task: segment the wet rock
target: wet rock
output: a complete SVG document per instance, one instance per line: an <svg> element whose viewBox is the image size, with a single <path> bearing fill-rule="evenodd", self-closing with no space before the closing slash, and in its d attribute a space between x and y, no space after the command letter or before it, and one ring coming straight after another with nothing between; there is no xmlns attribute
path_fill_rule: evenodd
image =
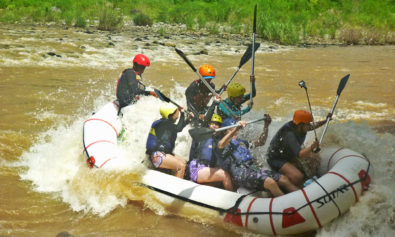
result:
<svg viewBox="0 0 395 237"><path fill-rule="evenodd" d="M136 38L135 41L142 41L142 39L140 38Z"/></svg>
<svg viewBox="0 0 395 237"><path fill-rule="evenodd" d="M195 53L194 55L202 55L200 54L208 55L208 50L206 49L204 49L200 51Z"/></svg>
<svg viewBox="0 0 395 237"><path fill-rule="evenodd" d="M56 237L74 237L74 236L66 231L62 232L61 232L56 235Z"/></svg>
<svg viewBox="0 0 395 237"><path fill-rule="evenodd" d="M165 46L170 47L176 47L176 44L167 42L167 43L164 44Z"/></svg>
<svg viewBox="0 0 395 237"><path fill-rule="evenodd" d="M62 56L57 54L53 52L48 52L47 55L59 57L63 57Z"/></svg>

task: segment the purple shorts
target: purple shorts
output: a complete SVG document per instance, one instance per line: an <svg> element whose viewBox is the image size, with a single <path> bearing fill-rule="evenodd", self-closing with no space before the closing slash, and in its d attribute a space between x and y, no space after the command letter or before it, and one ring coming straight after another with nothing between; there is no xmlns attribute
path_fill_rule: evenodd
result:
<svg viewBox="0 0 395 237"><path fill-rule="evenodd" d="M202 169L207 167L209 167L203 164L198 163L197 160L192 160L189 164L190 179L194 182L197 182L198 176L198 172Z"/></svg>
<svg viewBox="0 0 395 237"><path fill-rule="evenodd" d="M165 154L161 152L157 151L155 152L153 152L150 158L151 163L153 164L155 168L159 168L162 163L165 156Z"/></svg>

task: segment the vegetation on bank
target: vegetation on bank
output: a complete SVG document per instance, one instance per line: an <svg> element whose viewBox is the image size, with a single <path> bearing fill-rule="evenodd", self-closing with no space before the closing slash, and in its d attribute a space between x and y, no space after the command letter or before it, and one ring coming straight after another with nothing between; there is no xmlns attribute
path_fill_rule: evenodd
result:
<svg viewBox="0 0 395 237"><path fill-rule="evenodd" d="M317 41L337 41L352 44L395 44L394 30L395 26L395 5L393 0L246 0L242 1L238 0L82 0L0 0L0 21L10 23L55 22L77 27L86 27L91 24L102 30L119 30L127 22L133 21L135 25L151 25L156 22L184 24L191 30L198 30L209 33L223 33L250 34L252 29L253 12L254 4L258 5L257 24L257 35L267 40L285 44L296 44ZM161 32L167 32L164 27Z"/></svg>

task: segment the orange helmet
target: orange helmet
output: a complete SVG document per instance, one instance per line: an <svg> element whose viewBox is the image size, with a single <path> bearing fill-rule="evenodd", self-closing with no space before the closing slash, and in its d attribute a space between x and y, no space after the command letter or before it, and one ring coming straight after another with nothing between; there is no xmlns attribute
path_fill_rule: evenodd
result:
<svg viewBox="0 0 395 237"><path fill-rule="evenodd" d="M297 125L301 123L309 123L313 121L313 118L311 113L303 110L296 110L293 117L293 122Z"/></svg>
<svg viewBox="0 0 395 237"><path fill-rule="evenodd" d="M214 67L210 65L206 64L202 65L199 69L199 74L205 79L214 79L216 74Z"/></svg>

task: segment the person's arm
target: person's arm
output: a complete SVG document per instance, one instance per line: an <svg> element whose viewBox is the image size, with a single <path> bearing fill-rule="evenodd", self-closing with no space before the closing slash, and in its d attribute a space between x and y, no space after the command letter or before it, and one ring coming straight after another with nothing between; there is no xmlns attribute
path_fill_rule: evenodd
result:
<svg viewBox="0 0 395 237"><path fill-rule="evenodd" d="M215 108L217 107L220 102L220 99L219 98L215 98L208 110L206 114L204 119L203 124L202 126L204 127L208 127L209 124L214 113Z"/></svg>
<svg viewBox="0 0 395 237"><path fill-rule="evenodd" d="M315 122L315 129L312 125L309 129L309 131L311 131L320 127L324 125L329 117L330 121L332 118L332 114L330 113L328 113L326 119L324 120L320 120L322 121Z"/></svg>
<svg viewBox="0 0 395 237"><path fill-rule="evenodd" d="M245 114L249 112L252 108L253 107L249 104L245 109L239 111L241 112L238 113L240 116Z"/></svg>
<svg viewBox="0 0 395 237"><path fill-rule="evenodd" d="M256 95L255 79L255 76L250 75L252 76L250 76L250 80L252 83L252 90L249 94L245 94L243 97L243 102L241 103L244 103L249 100L250 100L250 95L252 92L252 97L255 97ZM249 105L249 107L252 107L252 105Z"/></svg>
<svg viewBox="0 0 395 237"><path fill-rule="evenodd" d="M185 126L189 123L189 120L185 119L185 114L183 110L184 109L181 109L180 114L180 118L178 124L176 126L176 130L177 132L181 132Z"/></svg>
<svg viewBox="0 0 395 237"><path fill-rule="evenodd" d="M305 157L313 153L314 150L318 147L319 143L319 141L314 141L311 146L305 148L300 150L298 154L298 157L301 158Z"/></svg>
<svg viewBox="0 0 395 237"><path fill-rule="evenodd" d="M238 111L233 111L231 108L231 107L228 102L229 100L227 99L225 100L223 100L222 103L220 103L218 107L221 111L223 113L228 117L232 118L234 113L234 115L239 115L240 112ZM228 108L225 107L223 103L227 103L226 104Z"/></svg>
<svg viewBox="0 0 395 237"><path fill-rule="evenodd" d="M263 146L266 142L268 135L268 129L271 122L271 118L269 114L265 114L264 127L263 131L260 136L257 140L253 142L253 147Z"/></svg>
<svg viewBox="0 0 395 237"><path fill-rule="evenodd" d="M245 127L246 123L245 121L239 121L238 124L240 125L232 129L233 130L229 133L225 133L227 134L218 142L218 147L219 149L223 149L228 145L232 138L235 134L238 131L242 128Z"/></svg>

